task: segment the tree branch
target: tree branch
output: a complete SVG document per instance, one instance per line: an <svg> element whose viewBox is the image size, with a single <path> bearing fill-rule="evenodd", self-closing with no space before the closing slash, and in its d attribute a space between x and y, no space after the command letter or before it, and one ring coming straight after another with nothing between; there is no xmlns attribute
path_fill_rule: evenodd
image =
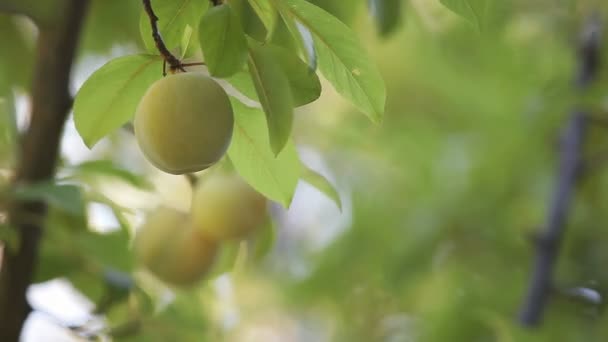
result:
<svg viewBox="0 0 608 342"><path fill-rule="evenodd" d="M17 166L14 184L27 184L52 179L56 167L62 130L71 104L71 100L68 89L71 69L76 51L79 36L89 0L69 0L62 6L56 3L60 8L61 18L52 25L40 27L37 45L37 56L31 92L32 104L31 123L21 142L20 159ZM10 204L9 223L18 232L21 244L16 252L4 251L2 267L0 273L0 341L18 341L23 323L31 310L25 296L35 271L38 257L39 242L43 229L42 221L34 222L27 217L44 217L46 210L45 203L38 201L18 201Z"/></svg>
<svg viewBox="0 0 608 342"><path fill-rule="evenodd" d="M559 167L556 183L556 191L552 199L547 216L545 230L537 241L536 257L527 295L519 316L522 325L532 327L539 324L552 289L553 272L566 225L568 211L583 164L582 155L587 123L587 116L581 108L573 111L567 126L562 136ZM584 29L579 50L579 68L576 75L575 82L578 89L582 90L588 87L597 75L599 64L600 23L598 17L592 17Z"/></svg>
<svg viewBox="0 0 608 342"><path fill-rule="evenodd" d="M181 61L177 58L169 51L164 42L159 32L157 24L158 18L155 14L152 7L150 0L143 0L143 4L146 12L150 20L150 24L152 29L152 36L157 48L159 52L163 57L166 62L170 65L171 70L179 70L184 72L186 71L183 67Z"/></svg>

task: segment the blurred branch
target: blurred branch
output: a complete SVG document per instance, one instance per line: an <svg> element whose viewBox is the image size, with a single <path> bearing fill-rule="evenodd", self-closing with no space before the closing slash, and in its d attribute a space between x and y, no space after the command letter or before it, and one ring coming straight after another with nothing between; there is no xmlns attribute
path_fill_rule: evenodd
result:
<svg viewBox="0 0 608 342"><path fill-rule="evenodd" d="M37 55L31 92L32 103L31 122L21 141L19 159L15 173L14 184L28 184L53 179L58 157L61 134L71 103L69 88L70 74L81 28L89 1L85 0L66 0L65 6L61 6L61 16L55 25L40 27L37 45ZM4 251L2 266L0 270L0 341L18 341L23 323L31 310L26 299L26 291L31 282L37 263L39 244L43 228L43 218L34 222L23 219L29 217L44 217L46 212L46 204L40 201L17 201L10 203L9 221L10 226L15 227L21 243L16 252Z"/></svg>
<svg viewBox="0 0 608 342"><path fill-rule="evenodd" d="M522 325L530 327L537 326L540 322L553 287L552 283L554 270L565 228L569 209L578 179L581 174L583 163L582 153L588 120L584 110L579 108L573 111L563 134L561 142L559 168L556 183L556 191L551 201L547 216L545 229L537 240L534 267L526 298L519 316ZM600 35L600 22L598 17L594 15L587 22L582 34L578 53L579 65L575 79L576 89L585 90L595 78L599 69Z"/></svg>

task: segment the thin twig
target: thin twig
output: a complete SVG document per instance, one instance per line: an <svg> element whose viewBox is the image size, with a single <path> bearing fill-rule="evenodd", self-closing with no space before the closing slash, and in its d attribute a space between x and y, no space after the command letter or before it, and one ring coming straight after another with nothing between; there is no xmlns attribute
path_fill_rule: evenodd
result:
<svg viewBox="0 0 608 342"><path fill-rule="evenodd" d="M553 287L553 274L567 220L567 216L577 182L583 166L583 147L589 118L581 108L572 112L569 122L562 136L559 168L556 183L556 191L552 199L547 216L545 229L537 241L536 256L532 275L527 295L519 316L520 324L530 327L537 326L540 322ZM579 50L579 68L576 75L575 82L577 89L582 90L588 87L597 75L599 64L599 40L600 25L598 17L593 16L589 21L584 29Z"/></svg>
<svg viewBox="0 0 608 342"><path fill-rule="evenodd" d="M146 12L150 20L150 24L152 29L152 36L158 50L163 57L165 61L169 64L171 70L179 70L184 72L186 71L183 67L181 61L170 52L166 46L159 32L157 24L158 18L155 14L152 7L150 0L142 0ZM165 71L162 72L165 74Z"/></svg>

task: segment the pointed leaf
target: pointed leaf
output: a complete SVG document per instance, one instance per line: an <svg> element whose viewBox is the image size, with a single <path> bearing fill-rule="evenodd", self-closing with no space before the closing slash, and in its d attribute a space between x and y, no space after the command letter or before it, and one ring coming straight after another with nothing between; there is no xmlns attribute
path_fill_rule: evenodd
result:
<svg viewBox="0 0 608 342"><path fill-rule="evenodd" d="M306 182L316 188L324 194L336 204L340 211L342 210L342 204L340 196L336 188L327 178L316 171L310 168L305 165L302 165L302 169L301 178Z"/></svg>
<svg viewBox="0 0 608 342"><path fill-rule="evenodd" d="M291 132L293 120L293 104L292 95L288 79L281 67L276 61L269 49L254 42L250 42L248 66L251 77L255 86L258 97L266 115L267 120L268 132L272 149L275 155L279 154L289 139Z"/></svg>
<svg viewBox="0 0 608 342"><path fill-rule="evenodd" d="M383 80L377 68L372 62L354 34L348 27L330 14L318 7L303 0L285 0L279 3L283 4L279 9L284 15L296 20L306 27L313 35L319 61L319 67L324 76L328 79L339 93L368 115L372 121L377 123L381 121L383 116L386 97L386 92Z"/></svg>
<svg viewBox="0 0 608 342"><path fill-rule="evenodd" d="M240 20L237 15L228 4L212 7L201 19L199 30L199 37L206 64L211 74L217 77L227 77L232 75L241 70L247 59L247 43L243 29Z"/></svg>
<svg viewBox="0 0 608 342"><path fill-rule="evenodd" d="M231 101L235 115L235 127L232 142L228 151L228 155L238 173L255 189L270 199L280 203L284 206L288 207L295 191L300 173L300 163L294 144L289 140L282 152L276 158L270 147L265 120L263 112L256 108L248 107L231 97Z"/></svg>
<svg viewBox="0 0 608 342"><path fill-rule="evenodd" d="M109 62L93 73L81 87L76 97L74 105L74 119L76 128L87 146L91 148L102 138L120 127L131 119L141 98L151 84L162 77L162 61L159 56L147 55L131 55L114 59Z"/></svg>
<svg viewBox="0 0 608 342"><path fill-rule="evenodd" d="M271 52L276 60L280 65L288 79L293 99L293 104L297 107L310 103L318 99L321 93L321 84L316 73L312 72L305 63L290 51L278 46L267 44L266 46Z"/></svg>

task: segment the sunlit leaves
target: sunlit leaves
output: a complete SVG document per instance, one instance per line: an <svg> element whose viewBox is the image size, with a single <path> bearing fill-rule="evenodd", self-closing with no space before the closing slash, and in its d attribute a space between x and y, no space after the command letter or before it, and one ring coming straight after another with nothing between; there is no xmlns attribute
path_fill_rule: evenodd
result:
<svg viewBox="0 0 608 342"><path fill-rule="evenodd" d="M149 55L131 55L114 59L109 62L93 73L82 86L76 97L74 105L74 119L76 128L88 147L95 145L101 138L119 128L131 119L134 114L140 99L150 85L161 77L162 63L160 57Z"/></svg>
<svg viewBox="0 0 608 342"><path fill-rule="evenodd" d="M479 30L482 30L485 12L490 1L491 0L440 0L441 3L446 7L464 18L473 25Z"/></svg>
<svg viewBox="0 0 608 342"><path fill-rule="evenodd" d="M245 106L237 100L232 99L232 104L235 114L235 125L233 139L228 154L237 172L255 189L270 199L278 202L288 208L293 196L300 174L300 162L293 143L289 140L283 150L276 157L271 149L268 137L264 113L258 109Z"/></svg>
<svg viewBox="0 0 608 342"><path fill-rule="evenodd" d="M202 17L199 29L199 37L206 64L211 74L217 77L228 77L240 70L245 63L247 58L247 41L240 20L237 15L228 4L223 4L212 8Z"/></svg>
<svg viewBox="0 0 608 342"><path fill-rule="evenodd" d="M293 100L288 78L269 50L264 46L259 45L251 41L249 51L248 68L256 90L258 97L266 115L268 127L269 141L275 156L282 150L290 136L293 122Z"/></svg>
<svg viewBox="0 0 608 342"><path fill-rule="evenodd" d="M332 84L338 92L369 116L373 122L380 122L383 116L386 97L386 92L383 80L377 68L372 62L362 47L354 33L343 23L323 10L303 0L286 0L281 3L280 10L284 16L288 16L304 25L313 35L319 61L319 66L323 74Z"/></svg>

